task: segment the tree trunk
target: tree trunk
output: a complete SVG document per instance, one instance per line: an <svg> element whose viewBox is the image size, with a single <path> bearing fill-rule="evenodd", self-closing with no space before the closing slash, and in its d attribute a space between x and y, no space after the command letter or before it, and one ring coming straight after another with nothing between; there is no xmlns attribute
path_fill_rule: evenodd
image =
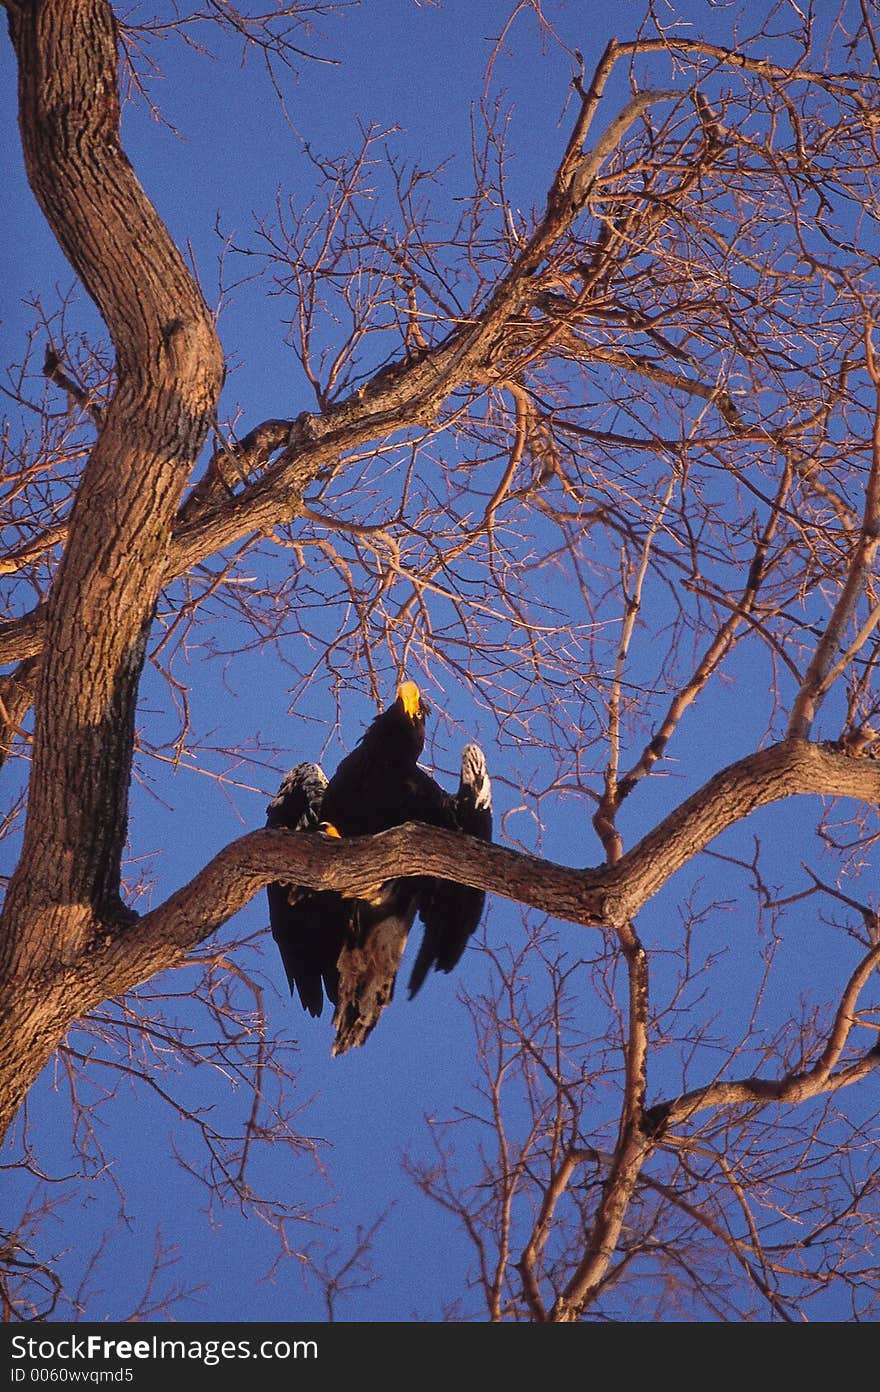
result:
<svg viewBox="0 0 880 1392"><path fill-rule="evenodd" d="M35 0L8 5L10 30L18 61L20 125L29 182L54 233L103 316L115 346L117 383L73 506L66 550L48 603L46 652L36 696L32 778L22 857L9 889L0 935L0 972L4 981L5 1009L20 1015L22 984L80 955L105 924L124 916L119 898L120 864L125 839L136 702L146 640L166 562L171 528L185 484L214 417L222 378L222 354L208 310L168 233L145 195L120 144L115 20L106 0ZM49 1004L26 1028L33 1036L35 1065L40 1066L64 1029Z"/></svg>

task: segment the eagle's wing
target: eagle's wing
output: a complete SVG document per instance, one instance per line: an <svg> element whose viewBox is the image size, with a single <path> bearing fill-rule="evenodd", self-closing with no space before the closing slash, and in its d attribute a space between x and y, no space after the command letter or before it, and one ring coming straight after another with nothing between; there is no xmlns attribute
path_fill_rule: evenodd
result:
<svg viewBox="0 0 880 1392"><path fill-rule="evenodd" d="M289 770L282 781L277 794L267 806L267 826L271 828L285 827L292 830L315 830L320 822L321 804L328 780L319 765L312 763L302 763Z"/></svg>
<svg viewBox="0 0 880 1392"><path fill-rule="evenodd" d="M322 1013L324 989L335 1004L337 987L337 962L343 939L345 916L343 902L337 894L327 891L317 892L290 884L272 883L267 888L271 932L279 948L291 993L296 989L304 1009L316 1017ZM322 799L328 780L317 764L303 763L290 770L284 778L277 794L267 807L267 827L287 828L295 832L315 832L320 825Z"/></svg>
<svg viewBox="0 0 880 1392"><path fill-rule="evenodd" d="M426 930L410 979L409 988L410 999L416 994L431 968L448 973L455 967L478 924L484 908L485 895L482 891L450 881L433 879L425 881L418 912ZM483 752L476 744L467 744L462 753L460 784L456 796L448 799L452 828L487 841L492 837L491 785Z"/></svg>

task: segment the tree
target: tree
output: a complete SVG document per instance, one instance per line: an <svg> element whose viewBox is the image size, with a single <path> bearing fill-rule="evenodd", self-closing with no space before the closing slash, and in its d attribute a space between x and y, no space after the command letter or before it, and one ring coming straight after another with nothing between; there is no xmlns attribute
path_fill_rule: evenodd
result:
<svg viewBox="0 0 880 1392"><path fill-rule="evenodd" d="M53 1054L68 1072L73 1104L94 1084L94 1052L71 1042L74 1026L102 1042L118 1071L161 1089L152 1050L224 1067L255 1083L245 1130L230 1140L193 1106L212 1200L253 1204L282 1240L302 1208L257 1194L248 1167L260 1146L300 1147L281 1049L270 1046L259 986L215 933L273 879L354 893L401 872L451 876L532 911L525 944L492 945L490 985L470 992L485 1103L470 1113L484 1168L459 1172L446 1125L434 1123L435 1156L408 1161L419 1186L461 1222L475 1248L484 1318L568 1321L601 1317L803 1318L832 1291L846 1291L852 1319L876 1310L877 1174L871 1139L880 949L870 876L880 784L875 679L880 608L873 571L880 535L880 375L876 339L877 30L868 0L821 19L769 4L756 33L719 43L683 33L653 5L635 39L611 42L591 69L538 0L516 4L491 57L488 79L527 16L573 73L565 139L542 202L525 215L508 196L504 106L486 96L474 127L472 196L438 213L437 174L395 161L373 129L350 159L313 159L315 196L282 199L248 246L228 237L224 255L253 257L293 306L290 336L315 404L255 423L218 418L225 364L216 319L120 145L120 82L141 83L141 45L162 25L223 24L261 55L282 97L284 63L311 61L299 38L310 9L286 5L273 18L226 6L133 22L101 0L5 0L19 72L20 124L27 176L47 222L107 327L113 351L69 337L53 311L38 329L46 387L38 427L7 446L9 616L2 628L4 749L27 768L27 813L2 917L0 1047L4 1127L36 1168L24 1098ZM511 796L497 845L413 825L345 846L258 829L228 842L187 882L138 913L139 886L123 863L137 757L190 758L188 694L176 668L198 624L219 652L267 651L297 632L318 656L293 672L293 707L305 719L320 690L366 687L380 705L404 669L428 686L452 679L474 693ZM8 1241L7 1311L55 1310L56 1277L26 1238L39 1206ZM126 993L195 961L203 967L197 997L215 1036L196 1046L173 1005L160 1017ZM602 862L574 869L539 854L570 806L589 810ZM180 718L175 733L136 715L149 658ZM720 948L732 925L755 946L729 990ZM359 1280L369 1236L362 1233L325 1288ZM534 914L580 926L584 945L573 955ZM821 977L799 958L792 941L822 934ZM35 370L27 360L10 393L29 412ZM579 815L572 845L589 861L588 818ZM530 812L541 836L515 832L517 807Z"/></svg>

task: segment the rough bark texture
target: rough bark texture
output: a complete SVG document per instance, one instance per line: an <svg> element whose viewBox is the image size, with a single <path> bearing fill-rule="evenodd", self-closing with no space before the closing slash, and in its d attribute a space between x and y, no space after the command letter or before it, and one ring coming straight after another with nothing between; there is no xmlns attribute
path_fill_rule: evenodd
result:
<svg viewBox="0 0 880 1392"><path fill-rule="evenodd" d="M9 7L10 32L18 60L20 125L28 178L46 218L108 325L117 356L117 386L83 477L70 522L67 546L45 615L46 659L39 679L28 817L20 866L10 885L0 942L5 1008L21 1019L21 982L40 974L49 962L77 959L104 922L119 913L120 860L126 833L135 705L148 628L165 568L171 527L186 481L215 412L222 376L222 356L209 313L166 230L142 189L120 145L115 20L104 0L45 1ZM34 1020L14 1030L15 1056L2 1055L4 1073L33 1076L70 1019L73 1001L47 1003Z"/></svg>

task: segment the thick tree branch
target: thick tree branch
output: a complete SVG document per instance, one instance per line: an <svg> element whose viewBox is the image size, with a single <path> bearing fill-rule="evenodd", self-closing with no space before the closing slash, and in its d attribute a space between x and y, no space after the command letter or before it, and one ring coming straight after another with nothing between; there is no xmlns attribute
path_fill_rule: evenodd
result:
<svg viewBox="0 0 880 1392"><path fill-rule="evenodd" d="M616 864L582 869L563 866L497 845L428 826L409 824L372 837L336 839L260 829L229 843L187 884L138 921L136 933L130 932L131 920L103 925L86 952L95 969L106 974L104 996L132 987L153 971L173 965L223 924L269 882L280 880L357 896L378 882L404 874L430 874L458 881L584 926L616 928L623 933L626 947L640 960L641 948L628 922L674 873L721 832L759 807L786 797L807 794L854 798L866 803L880 801L880 763L816 745L795 743L772 746L723 769L643 838ZM638 971L632 1012L642 1020L646 1008L642 975ZM642 1054L633 1061L633 1087L644 1087Z"/></svg>
<svg viewBox="0 0 880 1392"><path fill-rule="evenodd" d="M789 797L809 794L851 799L872 805L880 801L880 762L867 758L854 758L834 746L800 741L786 741L750 755L720 771L637 843L608 873L606 909L612 924L632 918L650 897L679 869L723 831L759 807Z"/></svg>
<svg viewBox="0 0 880 1392"><path fill-rule="evenodd" d="M21 859L7 896L0 950L0 968L18 973L86 943L94 923L118 897L121 852L125 839L136 698L149 624L165 573L168 541L183 489L214 415L222 376L222 356L210 316L179 253L144 193L120 144L115 19L107 0L44 0L10 11L10 32L18 60L20 128L28 178L50 226L103 316L117 352L117 385L78 490L63 559L47 606L44 632L48 655L40 673L27 824Z"/></svg>

